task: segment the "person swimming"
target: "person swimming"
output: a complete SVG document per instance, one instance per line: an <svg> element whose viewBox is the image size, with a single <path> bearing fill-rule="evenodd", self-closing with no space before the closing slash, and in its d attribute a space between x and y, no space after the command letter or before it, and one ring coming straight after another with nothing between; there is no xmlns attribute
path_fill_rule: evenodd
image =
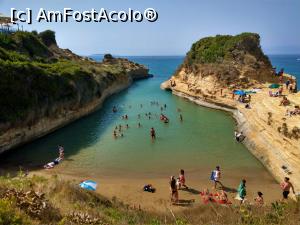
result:
<svg viewBox="0 0 300 225"><path fill-rule="evenodd" d="M117 112L117 110L116 106L113 106L112 112L115 113Z"/></svg>
<svg viewBox="0 0 300 225"><path fill-rule="evenodd" d="M180 114L179 118L181 122L183 122L183 118L182 114Z"/></svg>
<svg viewBox="0 0 300 225"><path fill-rule="evenodd" d="M115 129L113 132L113 137L116 138L117 138L117 133Z"/></svg>
<svg viewBox="0 0 300 225"><path fill-rule="evenodd" d="M138 126L139 129L141 127L141 123L139 121Z"/></svg>

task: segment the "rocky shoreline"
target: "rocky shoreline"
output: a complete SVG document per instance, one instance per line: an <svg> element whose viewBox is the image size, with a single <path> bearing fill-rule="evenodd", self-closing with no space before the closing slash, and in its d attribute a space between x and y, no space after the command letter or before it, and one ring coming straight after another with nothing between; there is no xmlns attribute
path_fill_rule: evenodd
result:
<svg viewBox="0 0 300 225"><path fill-rule="evenodd" d="M258 109L254 109L256 105L253 104L252 109L245 109L244 105L239 105L237 101L233 101L225 97L217 97L213 99L204 97L188 90L188 85L175 77L170 78L177 83L172 88L169 81L164 82L161 86L162 89L171 90L174 95L185 98L202 106L230 112L237 123L238 130L242 131L246 137L243 143L247 148L269 171L278 182L282 181L283 177L287 176L291 178L297 192L300 191L300 154L296 154L300 152L299 140L289 140L277 131L277 129L269 129L270 125L267 124L266 117L268 113L268 108L261 105L267 102L274 106L273 98L265 98L268 94L268 84L266 84L262 87L262 92L256 94L253 101L258 101L257 104ZM293 100L295 104L299 104L299 93L293 94ZM229 95L230 91L223 90L224 95ZM280 120L282 119L274 115L274 120ZM300 124L295 121L290 121L296 125ZM284 109L281 113L285 113Z"/></svg>

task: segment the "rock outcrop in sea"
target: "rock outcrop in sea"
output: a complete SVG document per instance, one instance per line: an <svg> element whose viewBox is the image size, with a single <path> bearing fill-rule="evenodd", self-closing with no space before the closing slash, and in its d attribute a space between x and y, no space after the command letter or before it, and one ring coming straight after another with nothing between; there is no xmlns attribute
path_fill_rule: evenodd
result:
<svg viewBox="0 0 300 225"><path fill-rule="evenodd" d="M175 77L184 81L188 84L190 89L197 89L198 86L202 86L207 84L206 88L211 91L215 90L215 88L229 88L234 89L251 87L251 86L267 82L272 82L276 80L272 66L267 56L262 51L260 45L260 38L258 34L248 33L243 33L237 36L223 35L218 35L214 37L208 37L200 40L193 44L186 56L183 64L178 69L174 75Z"/></svg>

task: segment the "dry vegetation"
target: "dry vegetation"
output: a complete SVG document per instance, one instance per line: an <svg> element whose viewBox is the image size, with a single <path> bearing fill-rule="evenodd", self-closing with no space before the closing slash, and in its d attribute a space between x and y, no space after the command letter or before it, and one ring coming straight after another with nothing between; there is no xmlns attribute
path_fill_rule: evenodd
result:
<svg viewBox="0 0 300 225"><path fill-rule="evenodd" d="M179 212L174 212L170 210L165 214L161 214L134 209L119 201L115 198L110 200L96 193L84 190L79 188L76 182L63 180L55 176L47 179L42 177L36 176L29 178L20 173L17 177L12 178L8 177L0 177L0 224L89 224L145 224L154 225L173 224L180 225L189 224L234 225L244 224L259 225L275 224L288 225L300 225L299 202L277 203L260 208L252 206L239 206L225 207L213 205L205 205L195 208L187 208ZM6 194L9 192L14 192L19 194L13 195ZM40 206L40 210L35 208Z"/></svg>

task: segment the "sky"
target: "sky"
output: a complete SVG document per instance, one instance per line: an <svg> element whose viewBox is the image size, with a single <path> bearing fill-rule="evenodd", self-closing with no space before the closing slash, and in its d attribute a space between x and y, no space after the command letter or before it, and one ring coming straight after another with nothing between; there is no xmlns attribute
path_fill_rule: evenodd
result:
<svg viewBox="0 0 300 225"><path fill-rule="evenodd" d="M32 25L23 24L24 29L42 31L48 29L55 30L59 47L72 49L76 54L86 55L108 53L116 55L185 55L193 43L203 37L224 34L234 35L243 32L254 32L260 34L263 50L268 54L300 54L300 0L190 0L186 1L178 0L56 0L0 0L0 12L10 16L11 7L22 11L30 7L36 14L41 7L47 10L58 10L63 11L63 7L81 11L105 8L109 10L125 10L129 8L142 11L148 8L154 8L159 16L157 22L127 23L78 23L74 22L64 23L39 23L34 21Z"/></svg>

